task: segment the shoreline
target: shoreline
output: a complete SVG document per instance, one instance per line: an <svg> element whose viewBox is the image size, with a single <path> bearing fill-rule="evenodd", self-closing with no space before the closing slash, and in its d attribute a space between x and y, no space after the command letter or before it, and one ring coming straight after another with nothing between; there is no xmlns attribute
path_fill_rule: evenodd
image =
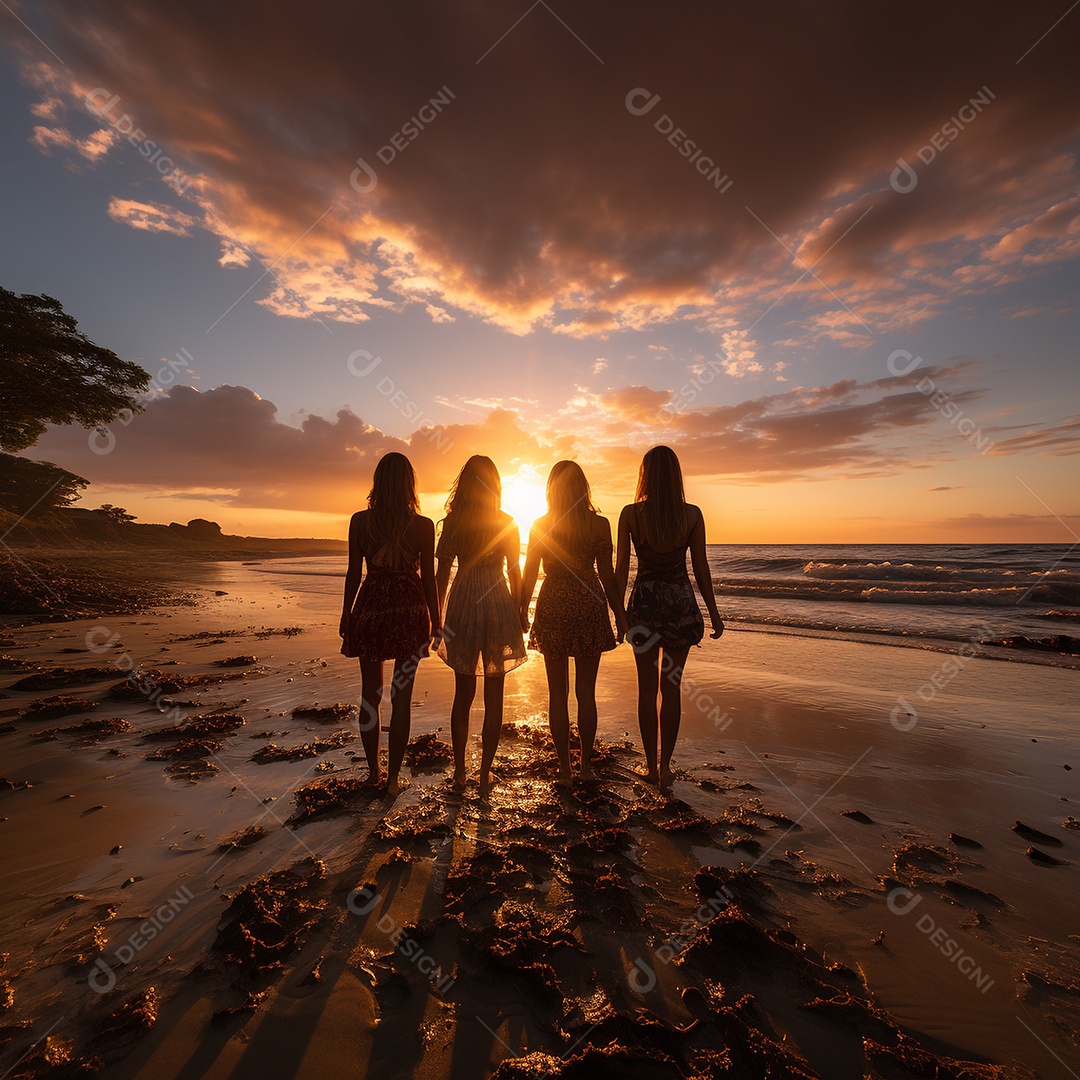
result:
<svg viewBox="0 0 1080 1080"><path fill-rule="evenodd" d="M799 1051L824 1076L855 1076L853 1031L885 1040L891 1022L938 1055L1009 1062L1009 1070L965 1075L1064 1077L1080 1012L1072 898L1080 884L1080 836L1064 824L1079 796L1070 764L1076 677L1062 667L985 665L974 658L906 732L890 723L891 702L914 692L936 668L924 649L873 650L843 639L740 630L690 657L673 800L664 800L634 778L633 656L624 648L604 657L598 687L604 784L560 799L553 790L543 667L537 656L507 679L506 730L494 767L504 776L487 811L470 795L455 805L442 787L446 763L411 773L412 784L395 803L365 797L294 824L297 788L355 775L356 738L292 761L251 763L259 747L324 743L345 725L291 713L358 697L354 665L337 654L336 601L229 561L198 582L200 605L110 618L101 623L121 636L110 653L73 655L94 620L23 626L5 652L43 667L107 665L123 650L145 668L205 681L175 692L184 717L243 715L246 725L217 736L216 772L193 781L146 756L172 744L145 738L172 722L142 701L106 697L109 681L25 693L10 689L22 671L4 671L5 776L46 782L0 793L0 827L16 840L0 916L10 952L11 1020L29 1016L34 1026L6 1044L20 1049L57 1019L75 1057L89 1053L92 1026L154 985L156 1018L104 1052L104 1076L181 1075L186 1061L203 1060L197 1075L252 1075L294 1058L299 1076L332 1068L363 1077L363 1055L386 1076L493 1076L509 1050L475 1021L480 1016L520 1058L537 1051L557 1057L586 1035L572 1057L618 1043L659 1054L658 1034L687 1052L721 1033L737 1057L747 1033ZM321 903L320 916L263 982L236 975L217 952L223 917L263 877L297 866L300 879L278 878L279 910L302 920L306 894ZM115 989L96 996L85 983L96 956L112 957L137 925L187 885L196 897L117 974ZM412 734L446 741L453 674L433 657L417 677ZM854 977L831 988L853 1000L828 1020L798 999L839 960ZM388 920L455 979L442 997L378 925ZM28 701L55 693L100 702L97 708L36 721L18 719ZM81 746L75 732L36 742L30 733L112 716L132 727ZM758 1002L750 1019L701 981L711 968ZM1014 818L1058 841L1041 845L1065 866L1033 864ZM641 997L626 980L667 941L671 950L652 964L658 988ZM367 882L385 892L375 918L356 915L347 898ZM694 915L723 884L737 899L700 926ZM979 969L986 993L942 951L950 942ZM733 944L742 934L776 965L759 969ZM860 981L893 1019L872 1029ZM554 1008L546 984L554 976L581 1020ZM922 897L905 915L888 906L896 888ZM630 1019L641 1006L658 1018L655 1032ZM217 848L257 825L264 830L248 844ZM792 953L778 933L786 927L809 953ZM305 1041L291 1050L288 1032L301 1016ZM517 956L517 974L498 975L501 955ZM246 653L258 661L235 669L217 663ZM478 754L479 715L474 711L469 760ZM265 993L229 1019L210 1017ZM978 840L981 849L957 847L949 833ZM554 975L520 973L529 964L548 965ZM307 881L313 856L325 869Z"/></svg>

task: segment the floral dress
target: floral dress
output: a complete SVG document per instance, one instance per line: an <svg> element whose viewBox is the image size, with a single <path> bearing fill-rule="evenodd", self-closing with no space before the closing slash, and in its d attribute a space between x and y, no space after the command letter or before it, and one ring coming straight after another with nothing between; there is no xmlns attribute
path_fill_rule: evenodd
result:
<svg viewBox="0 0 1080 1080"><path fill-rule="evenodd" d="M431 630L428 607L419 573L419 557L418 553L409 565L398 567L367 561L367 573L357 595L347 621L341 651L343 655L369 661L379 661L418 658L428 655Z"/></svg>
<svg viewBox="0 0 1080 1080"><path fill-rule="evenodd" d="M657 552L641 538L639 528L633 534L634 548L637 558L637 571L627 610L627 617L634 644L641 643L646 636L656 641L662 648L683 649L699 644L704 635L704 621L686 568L686 555L690 541L666 552Z"/></svg>
<svg viewBox="0 0 1080 1080"><path fill-rule="evenodd" d="M547 551L543 558L545 577L537 599L529 646L552 658L595 656L615 648L616 644L608 612L608 604L600 581L595 570L595 560L607 551L610 563L610 542L600 538L580 550L559 558Z"/></svg>

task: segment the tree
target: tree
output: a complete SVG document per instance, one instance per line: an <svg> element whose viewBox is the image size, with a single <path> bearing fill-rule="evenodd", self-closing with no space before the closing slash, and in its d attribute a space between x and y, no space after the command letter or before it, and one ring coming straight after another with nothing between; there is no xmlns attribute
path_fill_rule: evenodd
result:
<svg viewBox="0 0 1080 1080"><path fill-rule="evenodd" d="M33 516L71 504L81 496L80 489L88 486L88 480L48 462L38 462L10 454L0 454L0 507L21 516Z"/></svg>
<svg viewBox="0 0 1080 1080"><path fill-rule="evenodd" d="M142 411L137 396L149 388L149 374L137 364L123 360L109 349L97 345L77 329L77 320L63 311L60 302L46 295L18 294L0 288L0 450L17 451L32 446L51 424L79 424L89 429L105 426L125 410Z"/></svg>
<svg viewBox="0 0 1080 1080"><path fill-rule="evenodd" d="M110 504L103 504L93 512L102 514L114 523L121 524L127 523L135 520L135 515L128 513L124 508Z"/></svg>

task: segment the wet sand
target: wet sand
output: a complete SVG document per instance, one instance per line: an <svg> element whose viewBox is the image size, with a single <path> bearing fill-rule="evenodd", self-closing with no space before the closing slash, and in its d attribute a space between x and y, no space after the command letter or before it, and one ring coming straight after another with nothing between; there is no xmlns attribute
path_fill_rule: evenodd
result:
<svg viewBox="0 0 1080 1080"><path fill-rule="evenodd" d="M561 793L546 730L546 686L538 656L507 678L506 723L490 805L449 790L446 748L452 675L436 658L423 662L416 684L409 787L394 802L359 785L355 664L337 655L336 598L232 563L199 568L195 606L11 629L3 640L0 817L5 869L0 911L6 957L0 975L0 1070L14 1076L427 1077L1069 1077L1080 1059L1080 947L1073 900L1080 885L1074 671L971 658L927 704L918 690L941 676L944 653L736 629L691 656L672 797L642 783L634 717L633 655L623 646L601 663L599 783ZM477 712L469 762L479 761Z"/></svg>

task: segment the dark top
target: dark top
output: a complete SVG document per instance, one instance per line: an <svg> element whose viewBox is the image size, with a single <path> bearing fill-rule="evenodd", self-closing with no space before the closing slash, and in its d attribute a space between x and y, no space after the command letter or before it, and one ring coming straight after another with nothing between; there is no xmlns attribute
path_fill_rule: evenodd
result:
<svg viewBox="0 0 1080 1080"><path fill-rule="evenodd" d="M660 578L670 580L678 578L688 578L686 556L690 543L689 535L682 544L663 552L656 551L644 540L638 516L638 508L635 504L634 515L635 527L633 536L635 553L637 557L637 579L643 580Z"/></svg>

